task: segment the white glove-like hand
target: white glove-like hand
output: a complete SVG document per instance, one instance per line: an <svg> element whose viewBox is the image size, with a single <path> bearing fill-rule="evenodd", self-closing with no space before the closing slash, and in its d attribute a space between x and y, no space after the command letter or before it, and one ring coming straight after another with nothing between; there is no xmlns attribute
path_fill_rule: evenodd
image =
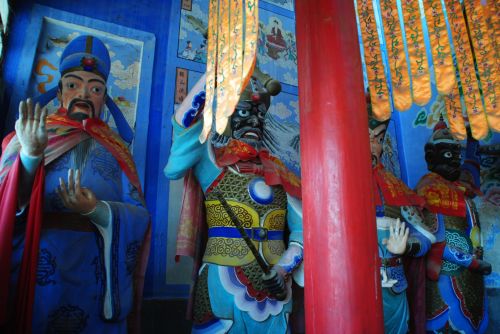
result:
<svg viewBox="0 0 500 334"><path fill-rule="evenodd" d="M21 145L21 148L24 154L33 157L42 156L48 142L48 136L46 126L47 108L42 109L38 103L34 107L31 98L26 101L21 101L19 105L19 117L15 124L15 129L17 137Z"/></svg>
<svg viewBox="0 0 500 334"><path fill-rule="evenodd" d="M409 234L409 229L406 227L404 222L400 222L399 217L396 222L391 222L389 230L390 230L390 234L389 239L383 239L382 242L391 253L396 255L400 255L404 254L407 246L407 242Z"/></svg>

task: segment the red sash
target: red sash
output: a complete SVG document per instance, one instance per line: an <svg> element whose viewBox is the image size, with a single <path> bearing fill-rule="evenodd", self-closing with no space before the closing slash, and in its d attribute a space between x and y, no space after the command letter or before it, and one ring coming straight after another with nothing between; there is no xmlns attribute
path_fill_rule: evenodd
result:
<svg viewBox="0 0 500 334"><path fill-rule="evenodd" d="M423 207L425 203L425 200L407 186L403 181L399 179L390 172L386 170L382 164L380 164L373 168L373 177L374 187L375 205L381 205L385 204L397 206L414 206Z"/></svg>
<svg viewBox="0 0 500 334"><path fill-rule="evenodd" d="M466 209L465 194L466 188L458 182L452 182L435 173L429 173L422 178L417 185L417 193L426 199L426 207L432 212L452 216L466 217Z"/></svg>

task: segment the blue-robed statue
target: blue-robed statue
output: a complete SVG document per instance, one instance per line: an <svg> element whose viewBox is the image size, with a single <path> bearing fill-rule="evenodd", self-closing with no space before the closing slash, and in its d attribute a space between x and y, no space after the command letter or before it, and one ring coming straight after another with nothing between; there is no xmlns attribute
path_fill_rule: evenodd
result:
<svg viewBox="0 0 500 334"><path fill-rule="evenodd" d="M92 36L80 36L70 42L62 54L59 68L61 75L59 86L34 100L29 99L20 103L15 132L4 139L0 168L0 329L19 333L30 332L38 333L57 332L114 333L127 332L127 319L133 310L141 289L140 280L135 279L143 267L148 248L147 242L149 215L144 203L140 184L133 160L125 142L132 140L132 132L121 113L107 94L106 83L110 69L109 53L103 42ZM114 116L120 136L99 118L105 103ZM42 106L54 98L59 100L60 108L49 116Z"/></svg>

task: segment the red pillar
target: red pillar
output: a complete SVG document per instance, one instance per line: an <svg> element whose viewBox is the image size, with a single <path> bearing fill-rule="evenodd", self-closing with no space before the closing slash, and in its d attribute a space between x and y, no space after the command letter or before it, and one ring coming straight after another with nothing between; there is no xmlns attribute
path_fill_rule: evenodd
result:
<svg viewBox="0 0 500 334"><path fill-rule="evenodd" d="M366 108L354 6L353 0L296 0L296 22L300 111L305 261L305 304L307 333L383 333L383 314L381 304L380 275L377 265L378 255L376 236L375 213L372 194L371 165Z"/></svg>

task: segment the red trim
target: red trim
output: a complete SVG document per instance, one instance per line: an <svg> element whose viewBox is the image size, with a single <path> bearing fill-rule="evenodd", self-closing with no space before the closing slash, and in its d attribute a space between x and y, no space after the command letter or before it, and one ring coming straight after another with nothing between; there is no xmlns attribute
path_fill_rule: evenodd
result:
<svg viewBox="0 0 500 334"><path fill-rule="evenodd" d="M206 193L208 193L212 192L214 188L218 185L223 178L226 172L226 171L225 167L224 169L218 177L213 181L211 185L207 188Z"/></svg>
<svg viewBox="0 0 500 334"><path fill-rule="evenodd" d="M473 327L477 330L484 316L484 304L483 304L481 317L479 319L475 324L473 320L471 312L467 308L464 296L457 285L455 277L450 277L450 278L452 285L453 290L458 299L460 303L460 308L463 314L469 321Z"/></svg>
<svg viewBox="0 0 500 334"><path fill-rule="evenodd" d="M442 308L437 310L434 314L432 314L431 318L427 319L430 320L434 319L438 317L449 309L449 307L445 304Z"/></svg>
<svg viewBox="0 0 500 334"><path fill-rule="evenodd" d="M260 302L266 299L267 298L272 299L268 293L266 291L262 290L258 290L254 288L252 283L245 275L241 267L235 267L235 271L237 278L240 282L241 283L246 286L246 290L248 295L249 296Z"/></svg>

